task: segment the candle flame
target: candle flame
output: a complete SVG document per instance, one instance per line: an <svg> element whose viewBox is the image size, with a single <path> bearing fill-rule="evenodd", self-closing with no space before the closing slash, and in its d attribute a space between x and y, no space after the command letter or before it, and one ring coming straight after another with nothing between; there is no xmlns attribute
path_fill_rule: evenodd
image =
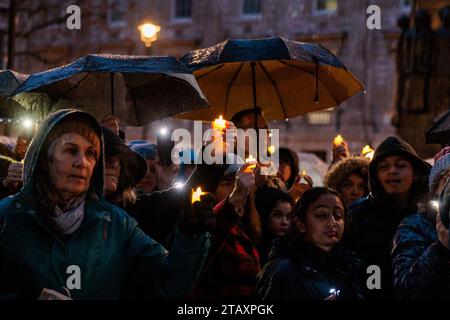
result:
<svg viewBox="0 0 450 320"><path fill-rule="evenodd" d="M271 154L275 153L276 149L274 145L272 145L268 147L268 151L270 155Z"/></svg>
<svg viewBox="0 0 450 320"><path fill-rule="evenodd" d="M333 143L336 147L337 146L341 145L344 140L342 136L340 134L338 135L334 138Z"/></svg>
<svg viewBox="0 0 450 320"><path fill-rule="evenodd" d="M246 163L252 164L247 167L247 171L250 170L255 169L256 167L257 160L251 155L250 154L248 158L246 158Z"/></svg>
<svg viewBox="0 0 450 320"><path fill-rule="evenodd" d="M201 187L197 187L196 191L192 190L192 194L191 203L193 203L197 201L201 201L201 195L204 195L205 193L204 191L203 193Z"/></svg>
<svg viewBox="0 0 450 320"><path fill-rule="evenodd" d="M222 115L220 115L219 118L215 119L212 124L213 129L220 131L222 131L226 129L226 120L223 119Z"/></svg>
<svg viewBox="0 0 450 320"><path fill-rule="evenodd" d="M361 152L362 155L370 159L372 159L374 155L374 150L368 145L364 146L364 147Z"/></svg>
<svg viewBox="0 0 450 320"><path fill-rule="evenodd" d="M303 177L307 175L306 169L305 171L304 168L301 172L301 174Z"/></svg>

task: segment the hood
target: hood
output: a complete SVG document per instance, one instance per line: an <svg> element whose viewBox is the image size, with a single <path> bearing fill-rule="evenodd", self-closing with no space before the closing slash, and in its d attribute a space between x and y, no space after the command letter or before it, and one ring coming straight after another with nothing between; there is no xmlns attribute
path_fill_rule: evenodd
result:
<svg viewBox="0 0 450 320"><path fill-rule="evenodd" d="M24 186L24 190L33 190L36 182L35 179L35 169L46 138L56 125L62 121L68 120L73 118L80 119L91 125L100 138L100 153L99 160L92 175L91 182L91 188L99 197L103 198L103 182L104 160L104 147L102 131L100 126L95 118L91 115L85 112L73 109L63 109L51 114L43 121L30 144L24 159L24 171L23 176Z"/></svg>
<svg viewBox="0 0 450 320"><path fill-rule="evenodd" d="M387 195L378 180L376 172L377 164L383 159L389 156L403 156L407 158L412 162L414 171L414 180L411 193L411 199L417 199L427 194L428 194L428 179L431 166L419 157L413 147L403 140L392 136L385 139L378 147L375 151L374 156L369 165L369 187L372 197L377 200L384 200L388 199Z"/></svg>

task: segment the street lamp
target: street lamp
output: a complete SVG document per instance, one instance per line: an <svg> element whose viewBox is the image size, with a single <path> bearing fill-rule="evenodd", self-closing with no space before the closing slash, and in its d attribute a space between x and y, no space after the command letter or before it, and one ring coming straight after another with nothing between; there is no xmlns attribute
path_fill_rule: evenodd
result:
<svg viewBox="0 0 450 320"><path fill-rule="evenodd" d="M139 24L138 29L141 33L141 40L145 45L148 48L150 48L153 42L157 40L157 33L160 32L161 28L160 26L150 23L144 23L140 25Z"/></svg>
<svg viewBox="0 0 450 320"><path fill-rule="evenodd" d="M156 41L158 32L160 32L161 28L159 25L157 25L147 22L145 22L137 27L141 34L141 40L144 44L146 48L146 53L147 55L151 55L151 47L152 43ZM146 124L143 128L143 139L147 141L147 136L149 128L149 124Z"/></svg>

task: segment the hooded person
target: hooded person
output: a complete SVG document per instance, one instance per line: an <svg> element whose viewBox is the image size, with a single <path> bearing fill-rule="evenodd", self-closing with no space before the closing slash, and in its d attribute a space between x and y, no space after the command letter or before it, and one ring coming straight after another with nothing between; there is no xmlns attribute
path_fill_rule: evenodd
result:
<svg viewBox="0 0 450 320"><path fill-rule="evenodd" d="M430 207L427 211L416 213L404 219L397 229L394 237L392 255L392 267L395 293L402 299L450 299L450 265L449 233L440 218L441 213L437 213L436 208ZM436 201L443 192L443 199L448 198L448 185L450 174L450 147L445 147L435 156L429 179L430 192Z"/></svg>
<svg viewBox="0 0 450 320"><path fill-rule="evenodd" d="M101 127L90 114L76 110L66 109L50 114L41 125L27 152L24 165L24 187L18 194L4 199L0 203L0 295L5 298L46 299L93 299L119 299L124 288L133 289L137 287L129 275L139 277L139 285L146 290L148 295L171 298L181 298L190 290L194 283L208 251L208 235L197 228L195 215L198 210L187 207L176 231L174 243L169 254L166 249L143 233L137 226L137 222L121 209L107 202L103 196L104 166L104 151ZM74 286L66 289L74 270L80 275ZM197 234L189 233L197 229Z"/></svg>
<svg viewBox="0 0 450 320"><path fill-rule="evenodd" d="M147 172L143 179L136 185L137 192L150 192L155 191L158 184L159 178L159 169L160 165L157 150L157 146L144 140L133 140L128 143L129 148L139 154L146 160L147 164Z"/></svg>
<svg viewBox="0 0 450 320"><path fill-rule="evenodd" d="M348 246L352 249L369 265L377 265L381 270L381 289L369 290L367 296L371 299L395 299L392 283L391 256L392 242L395 231L403 219L415 213L425 210L428 203L428 178L430 170L430 165L421 159L409 144L397 137L388 137L379 145L369 166L369 186L370 194L354 202L350 207L348 217L349 223L345 241Z"/></svg>

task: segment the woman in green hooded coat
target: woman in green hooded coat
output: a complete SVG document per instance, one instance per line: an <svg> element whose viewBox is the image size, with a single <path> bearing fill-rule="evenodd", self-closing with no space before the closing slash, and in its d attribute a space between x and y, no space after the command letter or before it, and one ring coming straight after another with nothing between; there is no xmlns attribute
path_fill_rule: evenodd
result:
<svg viewBox="0 0 450 320"><path fill-rule="evenodd" d="M169 254L165 248L147 236L137 227L137 223L123 210L107 202L103 195L103 141L101 127L91 115L77 110L61 110L51 115L44 121L32 142L26 155L24 169L24 187L18 194L4 199L0 203L0 297L8 299L20 298L31 299L119 299L124 288L131 288L127 280L139 278L139 288L145 288L145 295L162 298L175 299L184 297L192 288L202 267L209 248L209 234L199 227L201 221L198 216L199 209L203 214L212 209L206 201L198 203L193 209L189 202L176 228L174 242Z"/></svg>

